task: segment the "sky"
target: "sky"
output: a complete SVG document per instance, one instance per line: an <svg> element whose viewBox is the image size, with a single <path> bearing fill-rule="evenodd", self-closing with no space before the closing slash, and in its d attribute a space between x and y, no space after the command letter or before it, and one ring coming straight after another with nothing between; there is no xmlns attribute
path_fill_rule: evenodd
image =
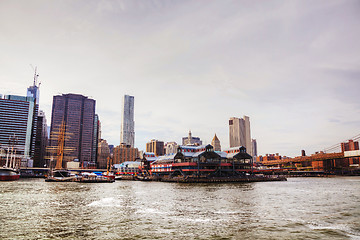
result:
<svg viewBox="0 0 360 240"><path fill-rule="evenodd" d="M156 139L166 142L173 141L181 144L181 138L188 135L189 130L208 145L216 133L223 149L229 147L229 117L250 116L251 136L258 141L258 154L279 153L284 156L298 156L303 148L309 154L319 151L360 134L360 1L354 0L318 1L302 0L278 1L180 0L106 1L80 0L76 1L58 0L0 0L0 94L25 95L27 87L33 84L33 67L37 66L40 83L40 109L44 110L50 124L53 95L75 93L84 95L96 100L96 110L102 125L102 138L117 146L120 142L121 108L123 94L135 96L135 146L144 151L146 142Z"/></svg>

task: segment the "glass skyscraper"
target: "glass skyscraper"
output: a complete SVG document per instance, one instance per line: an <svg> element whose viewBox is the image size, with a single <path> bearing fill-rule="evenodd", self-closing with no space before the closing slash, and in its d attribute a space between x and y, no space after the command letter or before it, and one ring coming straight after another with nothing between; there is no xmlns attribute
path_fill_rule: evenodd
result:
<svg viewBox="0 0 360 240"><path fill-rule="evenodd" d="M89 98L78 94L64 94L62 95L53 96L53 102L51 124L51 133L54 133L58 130L63 120L66 126L66 131L65 148L71 149L65 156L67 161L78 159L85 168L89 162L95 162L93 151L96 151L93 146L94 136L95 108L95 100ZM57 139L50 139L50 146L57 146Z"/></svg>
<svg viewBox="0 0 360 240"><path fill-rule="evenodd" d="M124 95L123 101L122 116L121 130L120 143L123 143L132 147L134 147L135 136L134 127L134 96Z"/></svg>

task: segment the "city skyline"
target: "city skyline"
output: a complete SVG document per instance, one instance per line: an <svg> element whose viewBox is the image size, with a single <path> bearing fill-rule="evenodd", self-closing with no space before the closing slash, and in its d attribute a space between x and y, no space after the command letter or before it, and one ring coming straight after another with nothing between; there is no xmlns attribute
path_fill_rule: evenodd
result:
<svg viewBox="0 0 360 240"><path fill-rule="evenodd" d="M285 2L281 1L254 2L240 1L101 1L97 2L79 1L65 4L61 1L21 1L17 2L4 0L0 4L0 24L4 37L0 39L0 48L3 54L0 81L3 95L22 95L32 81L33 71L29 64L38 66L41 96L39 108L45 112L47 123L51 122L52 97L59 94L77 93L97 100L96 110L102 122L102 136L111 144L120 145L121 96L128 94L136 97L135 148L145 149L146 142L154 138L166 142L180 142L189 129L208 145L216 132L223 148L229 147L228 118L246 115L251 118L251 134L257 141L258 155L277 152L287 156L298 156L303 148L310 154L350 138L359 133L360 119L360 98L356 90L360 88L360 54L359 1L324 1L318 2L298 1Z"/></svg>

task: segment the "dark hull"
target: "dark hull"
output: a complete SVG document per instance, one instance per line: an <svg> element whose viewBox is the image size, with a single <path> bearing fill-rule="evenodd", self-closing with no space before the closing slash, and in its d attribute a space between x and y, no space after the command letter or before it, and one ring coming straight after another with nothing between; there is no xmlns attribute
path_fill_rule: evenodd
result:
<svg viewBox="0 0 360 240"><path fill-rule="evenodd" d="M18 180L20 177L20 173L15 170L16 169L8 168L0 168L0 181L11 181Z"/></svg>

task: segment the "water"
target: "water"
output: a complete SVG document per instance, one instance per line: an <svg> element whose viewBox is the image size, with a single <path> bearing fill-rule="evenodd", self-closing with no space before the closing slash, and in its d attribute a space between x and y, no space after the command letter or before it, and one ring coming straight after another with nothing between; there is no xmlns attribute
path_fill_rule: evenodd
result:
<svg viewBox="0 0 360 240"><path fill-rule="evenodd" d="M186 184L151 182L118 181L114 183L56 183L46 182L42 179L23 179L13 182L0 182L0 212L1 224L0 239L360 239L360 177L332 178L289 178L287 182L240 183L232 184Z"/></svg>

